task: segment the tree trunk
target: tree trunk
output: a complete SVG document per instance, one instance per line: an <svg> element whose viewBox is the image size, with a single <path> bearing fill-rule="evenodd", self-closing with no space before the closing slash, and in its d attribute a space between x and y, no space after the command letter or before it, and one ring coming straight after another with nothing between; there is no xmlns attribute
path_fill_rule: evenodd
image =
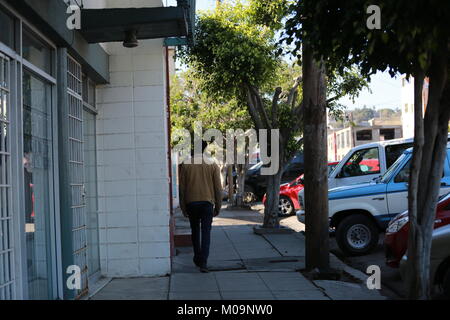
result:
<svg viewBox="0 0 450 320"><path fill-rule="evenodd" d="M408 210L410 225L408 237L409 257L408 263L407 278L409 279L406 283L410 299L416 298L416 294L420 291L420 272L419 258L422 254L421 250L422 236L420 227L417 223L417 197L419 181L419 176L424 144L423 117L422 91L423 87L424 72L420 69L414 73L414 135L413 154L411 162L410 170L408 194Z"/></svg>
<svg viewBox="0 0 450 320"><path fill-rule="evenodd" d="M231 207L233 204L234 195L234 191L233 172L233 165L228 165L228 173L227 177L228 187L228 203Z"/></svg>
<svg viewBox="0 0 450 320"><path fill-rule="evenodd" d="M326 87L323 66L319 64L314 60L312 50L307 44L303 44L303 92L304 114L303 120L304 126L304 164L305 170L304 179L305 185L304 194L305 198L304 201L306 217L305 225L306 241L306 269L311 270L315 268L321 270L329 268L329 232L328 209L328 186L327 163L327 138L326 115Z"/></svg>
<svg viewBox="0 0 450 320"><path fill-rule="evenodd" d="M227 176L228 166L225 164L219 164L220 171L221 175L221 180L222 186L226 186L227 184Z"/></svg>
<svg viewBox="0 0 450 320"><path fill-rule="evenodd" d="M416 205L412 204L413 213L410 222L412 227L409 235L408 252L408 284L408 298L413 299L429 299L431 294L430 268L431 241L436 212L436 209L446 152L448 129L448 123L450 115L449 94L447 54L436 55L433 59L430 70L430 76L429 97L424 120L424 136L423 151L421 152L420 167L418 178ZM416 79L417 82L424 79Z"/></svg>
<svg viewBox="0 0 450 320"><path fill-rule="evenodd" d="M236 186L237 184L236 197L236 201L235 205L238 207L242 207L246 204L244 202L245 182L247 164L238 164L236 165L237 177L237 181Z"/></svg>
<svg viewBox="0 0 450 320"><path fill-rule="evenodd" d="M279 169L277 173L273 175L267 176L267 180L266 199L264 210L264 217L263 228L279 228L279 197L281 177L283 173L283 169L280 162Z"/></svg>

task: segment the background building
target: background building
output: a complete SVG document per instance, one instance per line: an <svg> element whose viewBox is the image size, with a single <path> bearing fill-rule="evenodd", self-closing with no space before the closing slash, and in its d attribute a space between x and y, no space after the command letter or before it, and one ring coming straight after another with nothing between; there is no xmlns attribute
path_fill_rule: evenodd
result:
<svg viewBox="0 0 450 320"><path fill-rule="evenodd" d="M402 124L404 136L405 138L409 138L414 137L414 82L414 78L410 77L409 81L404 74L402 77L401 101L402 109ZM428 94L429 78L424 79L422 94L423 108L423 114L425 111L428 99Z"/></svg>
<svg viewBox="0 0 450 320"><path fill-rule="evenodd" d="M372 142L402 138L402 127L400 121L395 119L389 120L371 119L369 122L369 126L351 126L341 129L328 129L328 161L339 161L347 154L349 150L356 146Z"/></svg>
<svg viewBox="0 0 450 320"><path fill-rule="evenodd" d="M402 110L402 125L403 131L405 138L409 138L414 136L414 80L412 77L408 80L405 76L402 76L401 102Z"/></svg>

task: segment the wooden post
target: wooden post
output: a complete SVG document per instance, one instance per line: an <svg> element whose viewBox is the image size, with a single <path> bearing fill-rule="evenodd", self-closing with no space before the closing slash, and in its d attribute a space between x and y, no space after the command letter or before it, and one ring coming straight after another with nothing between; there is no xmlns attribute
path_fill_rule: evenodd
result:
<svg viewBox="0 0 450 320"><path fill-rule="evenodd" d="M304 200L306 219L305 234L306 232L306 269L311 270L317 268L320 270L325 270L329 268L329 232L328 209L328 186L327 163L327 138L326 115L326 90L325 77L323 68L314 60L311 48L303 43L303 84L304 118L304 179L305 183Z"/></svg>

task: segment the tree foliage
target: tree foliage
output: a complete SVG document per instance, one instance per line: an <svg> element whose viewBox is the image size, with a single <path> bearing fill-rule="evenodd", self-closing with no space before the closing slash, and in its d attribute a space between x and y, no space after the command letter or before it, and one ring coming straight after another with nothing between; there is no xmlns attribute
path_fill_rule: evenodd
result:
<svg viewBox="0 0 450 320"><path fill-rule="evenodd" d="M301 75L301 69L296 63L290 64L287 59L279 54L282 45L279 41L279 31L283 29L290 2L285 0L258 1L251 0L245 3L238 1L222 3L215 11L201 13L197 19L194 44L181 52L181 57L191 70L192 77L198 80L199 90L208 95L208 99L218 102L235 101L237 105L245 107L256 129L279 129L280 160L278 173L269 179L265 215L265 226L278 226L278 198L279 184L284 165L299 147L295 138L302 133L301 112L302 108ZM330 87L330 94L333 95L328 102L330 107L335 106L335 100L346 94L355 95L368 83L351 68L346 68L346 72L338 76L330 73L329 80L334 83Z"/></svg>
<svg viewBox="0 0 450 320"><path fill-rule="evenodd" d="M204 130L214 128L219 130L224 133L227 129L252 128L253 124L245 108L234 98L217 101L209 97L199 86L198 79L192 76L190 69L185 71L175 74L171 81L171 121L173 129L186 129L192 132L194 128L194 122L201 121Z"/></svg>
<svg viewBox="0 0 450 320"><path fill-rule="evenodd" d="M401 0L393 1L387 0L374 2L369 0L322 0L318 1L298 0L291 7L291 16L286 25L286 31L284 39L290 43L295 42L296 51L300 49L302 41L308 41L313 46L318 57L323 57L329 69L343 71L346 66L355 65L359 66L363 74L367 75L388 69L392 75L398 72L410 75L419 66L427 72L430 66L432 54L438 52L440 46L446 46L450 31L448 26L450 7L450 1L431 0L427 1L417 0ZM379 5L381 9L381 29L369 30L366 25L366 21L369 16L366 12L367 7L373 4Z"/></svg>
<svg viewBox="0 0 450 320"><path fill-rule="evenodd" d="M284 39L288 44L293 44L298 53L305 42L313 48L316 58L324 61L328 70L337 70L341 75L348 66L357 65L366 78L378 71L388 70L392 76L399 73L415 76L414 94L415 126L414 153L411 163L408 197L408 204L410 228L408 246L408 275L406 280L409 298L430 298L430 284L429 273L432 231L447 141L447 133L450 114L449 98L450 94L449 71L449 52L450 30L448 23L450 19L450 2L435 0L424 1L418 0L383 0L376 3L381 9L381 28L372 30L367 27L366 22L369 15L365 10L374 2L367 0L298 0L291 7L291 16L287 23L287 28ZM424 118L422 112L422 84L425 76L430 76L429 97Z"/></svg>
<svg viewBox="0 0 450 320"><path fill-rule="evenodd" d="M218 101L227 101L236 99L236 103L248 106L247 93L249 87L256 88L261 96L264 107L269 115L275 87L281 87L284 92L281 97L286 96L288 90L294 85L295 81L301 74L300 61L295 60L291 64L276 53L282 48L277 34L278 30L283 29L289 7L294 2L285 0L250 0L247 4L237 1L223 2L216 10L202 13L198 16L196 28L195 42L193 46L184 48L180 55L189 68L192 77L196 79L200 90L208 95L208 99ZM343 109L336 101L343 96L357 97L362 88L367 87L368 83L360 74L357 68L350 66L343 69L341 74L332 69L328 74L328 106L332 110ZM279 125L291 128L291 122L298 119L286 110L286 106L281 103L279 107L280 117ZM301 98L301 88L297 87L297 96Z"/></svg>
<svg viewBox="0 0 450 320"><path fill-rule="evenodd" d="M262 25L256 25L249 7L239 2L234 3L223 3L214 11L199 14L195 30L195 45L186 48L181 52L181 56L186 64L191 68L193 74L200 82L203 89L212 98L218 100L223 99L238 98L240 102L245 103L244 88L249 83L260 88L270 87L273 83L281 60L275 55L276 44L273 31L269 27Z"/></svg>
<svg viewBox="0 0 450 320"><path fill-rule="evenodd" d="M283 21L289 11L289 7L292 3L292 1L284 0L249 0L249 14L254 24L259 25L263 25L268 27L272 30L281 30L284 26Z"/></svg>

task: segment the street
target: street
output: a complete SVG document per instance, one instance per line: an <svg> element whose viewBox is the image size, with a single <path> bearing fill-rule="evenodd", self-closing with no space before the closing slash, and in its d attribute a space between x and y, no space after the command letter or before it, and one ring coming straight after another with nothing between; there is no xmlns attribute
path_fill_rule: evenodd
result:
<svg viewBox="0 0 450 320"><path fill-rule="evenodd" d="M340 249L338 247L333 235L330 235L330 251L348 265L366 274L367 267L371 265L375 265L379 266L381 270L382 294L392 299L403 299L405 294L399 271L386 265L384 259L384 254L383 243L384 235L380 235L379 243L376 249L370 254L361 256L349 257L344 256ZM289 227L297 231L304 231L305 225L298 221L296 215L288 217L281 218L281 224Z"/></svg>
<svg viewBox="0 0 450 320"><path fill-rule="evenodd" d="M368 266L373 265L379 266L381 270L381 281L383 290L392 297L398 299L402 299L405 297L405 293L400 275L399 270L388 266L385 263L385 257L383 244L384 234L380 234L380 239L378 245L374 251L367 255L350 257L346 257L339 248L335 240L334 236L330 236L330 251L340 258L343 261L350 266L363 272L366 272Z"/></svg>
<svg viewBox="0 0 450 320"><path fill-rule="evenodd" d="M349 257L344 255L339 248L333 235L331 233L330 238L330 251L349 266L366 274L367 267L371 265L376 265L380 267L381 271L381 282L382 286L381 293L385 296L397 300L406 299L405 289L398 269L390 267L385 264L385 259L383 243L384 238L384 234L380 234L380 237L378 245L374 251L367 255ZM297 231L304 231L305 227L304 224L298 221L296 216L287 217L281 218L280 224L291 228ZM438 294L432 297L435 300L449 300L441 294Z"/></svg>

